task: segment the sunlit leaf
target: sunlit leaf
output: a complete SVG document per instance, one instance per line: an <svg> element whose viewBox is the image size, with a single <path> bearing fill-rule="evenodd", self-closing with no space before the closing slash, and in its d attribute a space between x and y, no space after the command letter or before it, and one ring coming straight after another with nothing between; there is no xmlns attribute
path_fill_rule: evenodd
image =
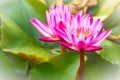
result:
<svg viewBox="0 0 120 80"><path fill-rule="evenodd" d="M93 16L96 18L101 18L102 22L103 21L109 17L114 11L119 4L120 2L120 0L110 0L112 1L108 0L100 0L98 6L97 7L93 7L92 12L93 10L94 14Z"/></svg>
<svg viewBox="0 0 120 80"><path fill-rule="evenodd" d="M10 52L16 55L18 55L32 61L32 62L39 63L45 61L47 61L52 56L48 50L45 48L50 47L45 43L43 42L38 40L38 39L40 36L40 34L33 26L29 21L30 19L34 17L39 19L39 20L44 22L46 21L45 12L48 8L49 7L45 5L40 2L41 1L35 0L3 0L5 1L0 1L0 2L2 5L0 7L0 16L3 23L2 25L2 29L1 44L2 50L4 50L6 52Z"/></svg>
<svg viewBox="0 0 120 80"><path fill-rule="evenodd" d="M120 24L119 19L120 21L120 13L119 15L120 11L120 5L119 5L110 17L106 20L104 22L105 26L104 24L105 27L103 28L108 29L113 28L119 26Z"/></svg>
<svg viewBox="0 0 120 80"><path fill-rule="evenodd" d="M2 19L3 23L2 28L1 45L2 50L6 52L10 52L16 55L18 55L27 59L31 60L33 62L38 63L48 60L52 55L46 50L44 50L44 47L40 46L35 40L28 35L21 29L20 28L17 24L15 24L12 20L7 17L3 15L2 14Z"/></svg>

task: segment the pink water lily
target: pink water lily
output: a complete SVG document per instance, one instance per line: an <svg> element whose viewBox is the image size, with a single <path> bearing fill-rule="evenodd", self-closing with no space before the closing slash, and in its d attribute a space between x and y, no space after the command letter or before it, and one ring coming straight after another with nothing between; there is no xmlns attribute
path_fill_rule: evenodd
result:
<svg viewBox="0 0 120 80"><path fill-rule="evenodd" d="M101 19L92 19L94 18L90 17L90 13L86 14L82 16L82 11L81 11L75 15L71 15L71 12L69 7L67 8L65 8L63 4L61 7L57 7L55 4L54 6L50 7L49 13L47 10L46 12L47 22L49 23L45 24L43 23L38 20L39 19L34 18L30 20L30 21L40 33L41 33L45 36L39 38L39 39L44 41L51 42L60 41L60 43L70 49L77 51L83 50L88 52L95 51L102 49L102 47L97 45L104 40L111 32L111 30L107 30L103 32L101 32L102 26L103 28L103 23L99 20Z"/></svg>
<svg viewBox="0 0 120 80"><path fill-rule="evenodd" d="M103 47L98 45L111 33L111 30L101 31L103 24L100 20L101 19L92 19L94 18L90 17L90 13L88 13L84 15L82 15L82 11L81 11L75 15L71 15L71 12L69 7L67 8L65 8L63 4L61 7L57 7L55 4L54 6L50 8L49 13L47 10L46 13L47 21L48 23L46 24L42 23L38 20L34 18L30 20L30 21L40 33L41 33L45 36L39 38L39 39L44 41L51 42L59 41L61 45L66 47L72 50L80 52L80 66L79 70L80 74L80 80L84 80L84 52L88 52L95 51L102 49L102 48ZM65 51L64 48L61 48L61 52L63 52Z"/></svg>
<svg viewBox="0 0 120 80"><path fill-rule="evenodd" d="M92 19L94 18L90 17L90 13L86 14L82 16L81 13L79 13L75 15L70 22L66 23L61 21L60 26L61 28L62 26L62 29L58 28L56 28L56 30L60 37L64 39L65 40L60 42L60 43L68 48L72 50L78 51L82 50L87 52L96 51L102 49L102 46L98 46L98 44L102 42L111 32L111 30L108 30L101 32L102 26L103 28L103 23L101 23L100 19Z"/></svg>
<svg viewBox="0 0 120 80"><path fill-rule="evenodd" d="M52 6L49 11L50 12L46 11L47 22L49 23L45 24L41 22L37 19L36 18L30 19L30 21L38 31L44 35L44 36L39 38L39 40L47 41L48 42L52 42L59 41L61 39L58 35L58 34L55 29L55 27L58 27L60 22L61 21L65 22L69 22L72 18L71 13L69 7L67 8L65 8L63 4L60 8L55 5L53 6Z"/></svg>

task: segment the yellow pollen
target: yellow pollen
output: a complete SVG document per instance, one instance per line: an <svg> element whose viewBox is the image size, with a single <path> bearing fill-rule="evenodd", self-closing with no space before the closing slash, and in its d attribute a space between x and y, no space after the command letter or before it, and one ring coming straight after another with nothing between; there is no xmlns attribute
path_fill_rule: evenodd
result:
<svg viewBox="0 0 120 80"><path fill-rule="evenodd" d="M77 37L79 37L81 30L79 29L75 32L77 33Z"/></svg>
<svg viewBox="0 0 120 80"><path fill-rule="evenodd" d="M86 37L88 36L90 32L89 31L85 31L84 34Z"/></svg>
<svg viewBox="0 0 120 80"><path fill-rule="evenodd" d="M77 37L79 37L82 30L80 29L79 29L75 32L77 33ZM84 31L83 34L86 36L84 37L88 37L88 36L90 32L87 30L88 31Z"/></svg>

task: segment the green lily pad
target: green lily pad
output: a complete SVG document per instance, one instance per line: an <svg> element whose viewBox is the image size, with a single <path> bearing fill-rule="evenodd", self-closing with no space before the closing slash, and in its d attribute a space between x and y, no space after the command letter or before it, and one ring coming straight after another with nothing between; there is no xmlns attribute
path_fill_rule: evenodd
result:
<svg viewBox="0 0 120 80"><path fill-rule="evenodd" d="M79 66L79 54L73 53L64 53L66 54L62 54L58 56L52 58L52 59L45 63L39 64L41 65L38 65L30 71L30 75L28 79L29 80L74 80L76 76L77 71Z"/></svg>
<svg viewBox="0 0 120 80"><path fill-rule="evenodd" d="M68 4L72 2L73 1L75 0L63 0L64 5L65 4Z"/></svg>
<svg viewBox="0 0 120 80"><path fill-rule="evenodd" d="M97 52L100 56L101 55L102 58L114 64L116 64L120 65L120 47L119 42L117 43L114 42L109 40L105 40L99 45L103 46L103 49ZM116 39L119 35L120 37L120 26L119 25L112 28L112 32L111 35L116 37Z"/></svg>
<svg viewBox="0 0 120 80"><path fill-rule="evenodd" d="M105 28L106 29L110 29L111 28L118 27L120 24L119 19L120 21L120 14L119 16L120 9L120 5L119 5L110 17L106 20L104 22L105 26L104 24Z"/></svg>
<svg viewBox="0 0 120 80"><path fill-rule="evenodd" d="M50 6L56 3L54 2L57 0L45 0L46 3Z"/></svg>
<svg viewBox="0 0 120 80"><path fill-rule="evenodd" d="M93 8L89 10L91 11L95 14L93 16L96 18L101 18L101 21L103 21L107 19L114 11L119 4L120 2L120 0L110 0L112 1L108 0L99 0L99 3L97 7L93 7Z"/></svg>
<svg viewBox="0 0 120 80"><path fill-rule="evenodd" d="M99 45L103 46L103 49L99 51L96 52L100 55L101 55L102 58L114 64L116 64L120 65L120 46L117 44L113 42L108 40L105 40Z"/></svg>
<svg viewBox="0 0 120 80"><path fill-rule="evenodd" d="M3 0L5 1L0 1L0 2L2 5L0 7L0 15L2 22L2 32L1 41L1 45L0 45L3 51L13 53L11 54L18 55L27 59L35 63L40 63L46 61L53 56L48 50L48 44L38 40L38 39L40 36L41 35L36 29L29 21L30 19L34 17L39 19L41 21L46 22L45 11L48 10L48 6L41 3L40 1L36 0Z"/></svg>
<svg viewBox="0 0 120 80"><path fill-rule="evenodd" d="M120 68L120 66L111 64L111 63L105 60L99 55L95 53L88 53L87 55L88 59L85 66L85 80L119 80Z"/></svg>
<svg viewBox="0 0 120 80"><path fill-rule="evenodd" d="M46 9L47 11L49 7L46 5L45 5L39 1L37 0L0 0L0 13L5 15L6 16L7 16L12 20L25 32L30 36L37 42L39 43L37 44L44 45L44 42L43 44L41 40L41 43L38 39L40 36L41 35L35 27L33 27L33 26L30 22L29 20L32 18L38 18L40 21L45 22L46 22L46 15L45 17L46 13L45 15Z"/></svg>
<svg viewBox="0 0 120 80"><path fill-rule="evenodd" d="M112 28L112 32L111 35L113 35L117 37L118 36L120 36L120 25L116 26Z"/></svg>
<svg viewBox="0 0 120 80"><path fill-rule="evenodd" d="M26 74L28 65L28 62L24 59L14 55L9 55L8 57L8 54L3 52L3 51L0 50L0 80L17 80L15 79L20 80L24 80L26 78Z"/></svg>
<svg viewBox="0 0 120 80"><path fill-rule="evenodd" d="M55 4L56 2L56 0L45 0L46 3L48 3L46 4L50 6ZM65 4L68 4L74 0L63 0L64 5Z"/></svg>
<svg viewBox="0 0 120 80"><path fill-rule="evenodd" d="M30 60L35 63L39 63L45 61L47 61L52 55L46 50L44 50L44 48L38 44L35 40L28 35L21 29L20 28L17 24L15 24L12 20L5 16L1 14L2 15L2 19L3 23L2 28L1 45L1 49L6 52L11 52L13 54L18 55L27 59Z"/></svg>

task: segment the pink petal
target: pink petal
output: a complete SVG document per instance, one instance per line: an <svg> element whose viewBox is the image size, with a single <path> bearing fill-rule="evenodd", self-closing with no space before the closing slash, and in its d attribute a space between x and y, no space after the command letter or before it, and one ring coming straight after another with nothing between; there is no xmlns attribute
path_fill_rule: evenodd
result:
<svg viewBox="0 0 120 80"><path fill-rule="evenodd" d="M86 53L87 52L91 52L101 50L103 48L100 46L93 46L85 48Z"/></svg>
<svg viewBox="0 0 120 80"><path fill-rule="evenodd" d="M83 41L79 41L78 46L77 44L78 48L83 49L85 48L85 42Z"/></svg>
<svg viewBox="0 0 120 80"><path fill-rule="evenodd" d="M54 27L56 28L54 28L57 33L57 35L63 39L68 42L70 42L63 31L62 31L58 28Z"/></svg>
<svg viewBox="0 0 120 80"><path fill-rule="evenodd" d="M66 34L68 36L66 36L71 43L73 42L72 36L73 37L70 31L67 31Z"/></svg>
<svg viewBox="0 0 120 80"><path fill-rule="evenodd" d="M72 44L73 42L76 46L77 44L76 39L73 33L72 35L72 42L73 40Z"/></svg>
<svg viewBox="0 0 120 80"><path fill-rule="evenodd" d="M103 23L99 23L95 28L95 31L100 31L104 24Z"/></svg>
<svg viewBox="0 0 120 80"><path fill-rule="evenodd" d="M88 46L92 46L95 42L95 40L99 33L95 33L97 34L91 34L91 38L92 37L90 41L85 44ZM90 36L89 37L90 39Z"/></svg>
<svg viewBox="0 0 120 80"><path fill-rule="evenodd" d="M63 22L61 20L58 25L58 26L63 32L65 30L65 26Z"/></svg>
<svg viewBox="0 0 120 80"><path fill-rule="evenodd" d="M61 10L62 11L66 10L65 9L64 5L62 3Z"/></svg>
<svg viewBox="0 0 120 80"><path fill-rule="evenodd" d="M111 30L107 30L103 32L99 35L98 36L95 40L94 42L94 46L97 45L103 41L111 32Z"/></svg>
<svg viewBox="0 0 120 80"><path fill-rule="evenodd" d="M49 37L41 37L38 39L46 42L53 42L60 41L60 38L56 37L57 38Z"/></svg>
<svg viewBox="0 0 120 80"><path fill-rule="evenodd" d="M81 16L79 15L77 15L75 21L76 19L76 22L79 26L81 21Z"/></svg>
<svg viewBox="0 0 120 80"><path fill-rule="evenodd" d="M83 10L82 10L78 12L74 17L79 15L82 16L83 12Z"/></svg>
<svg viewBox="0 0 120 80"><path fill-rule="evenodd" d="M44 36L49 36L49 37L51 36L47 30L49 30L46 28L47 27L36 19L35 18L31 19L30 21L39 32L42 33ZM47 29L47 30L46 29Z"/></svg>
<svg viewBox="0 0 120 80"><path fill-rule="evenodd" d="M93 18L91 16L90 21L90 26L93 22Z"/></svg>
<svg viewBox="0 0 120 80"><path fill-rule="evenodd" d="M101 28L102 30L103 25L104 24L99 22L96 26L95 28L94 26L94 29L92 33L92 34L96 34L96 32L100 32Z"/></svg>
<svg viewBox="0 0 120 80"><path fill-rule="evenodd" d="M89 28L86 28L90 26L87 26L89 21L90 16L90 12L82 16L81 24L84 30L88 29Z"/></svg>
<svg viewBox="0 0 120 80"><path fill-rule="evenodd" d="M55 25L54 20L54 15L52 15L54 14L50 15L50 25L48 26L54 27L55 26L54 23Z"/></svg>
<svg viewBox="0 0 120 80"><path fill-rule="evenodd" d="M88 12L88 13L82 16L82 18L83 20L88 18L89 17L90 17L91 12Z"/></svg>
<svg viewBox="0 0 120 80"><path fill-rule="evenodd" d="M85 41L85 37L83 32L82 31L80 32L79 41Z"/></svg>
<svg viewBox="0 0 120 80"><path fill-rule="evenodd" d="M70 12L70 5L68 4L67 12Z"/></svg>
<svg viewBox="0 0 120 80"><path fill-rule="evenodd" d="M47 11L46 13L48 24L49 27L48 27L52 32L50 33L55 35L56 33L53 28L54 27L58 24L57 23L56 16L54 14L53 16L49 15L49 13Z"/></svg>
<svg viewBox="0 0 120 80"><path fill-rule="evenodd" d="M55 10L57 7L56 3L53 7Z"/></svg>
<svg viewBox="0 0 120 80"><path fill-rule="evenodd" d="M73 42L72 35L72 33L71 26L67 26L69 25L65 26L64 32L66 35L66 36L70 42Z"/></svg>
<svg viewBox="0 0 120 80"><path fill-rule="evenodd" d="M93 39L93 36L92 35L88 37L85 41L85 42L87 45L91 43Z"/></svg>
<svg viewBox="0 0 120 80"><path fill-rule="evenodd" d="M66 47L74 51L78 51L80 50L76 47L72 45L62 41L59 43Z"/></svg>
<svg viewBox="0 0 120 80"><path fill-rule="evenodd" d="M94 21L93 22L90 27L89 30L90 28L91 33L93 33L94 32L97 25L99 24L100 20L101 19L98 19Z"/></svg>
<svg viewBox="0 0 120 80"><path fill-rule="evenodd" d="M49 27L50 25L50 16L47 10L46 12L46 16L48 23Z"/></svg>

